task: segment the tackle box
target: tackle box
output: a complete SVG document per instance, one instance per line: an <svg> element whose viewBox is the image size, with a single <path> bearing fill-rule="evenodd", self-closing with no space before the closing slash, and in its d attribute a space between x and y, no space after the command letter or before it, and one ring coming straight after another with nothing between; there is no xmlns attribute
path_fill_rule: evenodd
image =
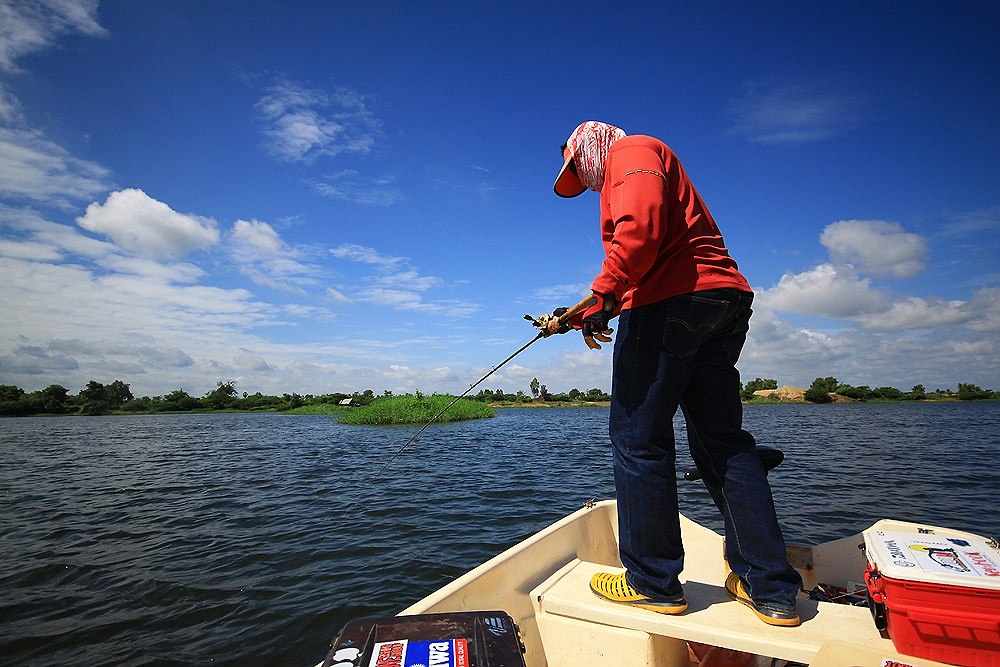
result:
<svg viewBox="0 0 1000 667"><path fill-rule="evenodd" d="M321 667L525 667L519 632L511 617L504 611L477 611L359 619L348 623L331 642L329 652Z"/></svg>
<svg viewBox="0 0 1000 667"><path fill-rule="evenodd" d="M882 520L863 532L865 553L868 561L865 577L876 625L886 633L900 653L968 667L1000 667L1000 551L995 540L960 531L899 521Z"/></svg>

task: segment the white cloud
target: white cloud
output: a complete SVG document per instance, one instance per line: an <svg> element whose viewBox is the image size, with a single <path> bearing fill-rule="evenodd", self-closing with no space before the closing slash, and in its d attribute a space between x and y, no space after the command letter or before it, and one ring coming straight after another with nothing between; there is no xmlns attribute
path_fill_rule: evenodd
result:
<svg viewBox="0 0 1000 667"><path fill-rule="evenodd" d="M807 330L776 319L764 309L755 308L747 343L739 365L744 381L757 377L773 377L781 384L808 386L815 377L832 376L852 385L891 386L905 390L916 384L924 384L929 387L956 387L958 382L971 382L992 388L995 383L995 369L1000 361L1000 348L995 337L981 336L960 327L949 327L909 332L903 335L893 331L865 331L849 328L827 334Z"/></svg>
<svg viewBox="0 0 1000 667"><path fill-rule="evenodd" d="M166 346L162 347L139 346L132 348L116 348L121 352L132 351L143 366L151 366L161 368L187 368L192 366L196 363L189 355L179 348Z"/></svg>
<svg viewBox="0 0 1000 667"><path fill-rule="evenodd" d="M0 118L8 127L0 128L0 195L7 203L0 203L0 311L6 326L0 329L0 379L33 388L57 381L74 390L90 379L108 382L116 375L135 384L136 393L164 393L172 387L211 388L218 379L253 373L256 389L275 391L362 390L389 365L385 351L392 347L394 359L407 359L410 341L383 342L352 330L346 343L314 343L289 336L286 343L255 333L265 327L284 327L330 318L330 311L310 303L263 302L246 289L217 287L212 264L177 261L189 253L224 243L223 250L240 271L258 283L305 295L302 285L317 286L325 271L318 257L350 259L372 269L368 287L390 289L397 279L409 283L409 309L456 316L477 307L454 300L423 301L420 294L442 287L442 280L407 267L406 259L384 256L364 246L342 246L332 252L287 244L273 226L258 220L238 220L223 238L215 219L180 212L136 189L112 190L107 168L77 158L36 131L22 127L26 121L20 103L0 85ZM321 157L370 152L382 133L361 95L345 89L323 92L279 81L256 106L274 155L282 160L309 162ZM94 35L105 32L96 22L96 3L48 0L14 6L0 0L0 66L13 72L16 57L48 47L58 35L71 30ZM345 171L327 184L348 188L349 194L326 193L364 203L389 204L402 197L392 175L370 180ZM53 207L74 211L77 226L53 222L36 210L12 206L22 201L39 209ZM414 375L432 385L455 378L448 366L418 367ZM355 303L344 290L328 287L324 295L337 303ZM85 212L77 210L80 202L92 202ZM12 11L21 22L6 21Z"/></svg>
<svg viewBox="0 0 1000 667"><path fill-rule="evenodd" d="M584 297L591 294L590 283L582 283L559 284L533 290L527 298L533 302L552 304L564 302L567 307L573 305Z"/></svg>
<svg viewBox="0 0 1000 667"><path fill-rule="evenodd" d="M860 272L872 275L890 275L902 278L913 277L924 268L927 252L923 238L916 234L904 232L899 223L873 220L845 220L828 225L821 234L820 241L830 252L833 262L853 264Z"/></svg>
<svg viewBox="0 0 1000 667"><path fill-rule="evenodd" d="M204 270L193 264L181 262L177 263L163 263L146 258L127 256L116 254L103 258L99 261L99 265L119 273L154 278L166 283L193 283L205 275Z"/></svg>
<svg viewBox="0 0 1000 667"><path fill-rule="evenodd" d="M327 287L325 291L327 296L334 301L340 303L344 304L348 304L354 301L344 293L329 287Z"/></svg>
<svg viewBox="0 0 1000 667"><path fill-rule="evenodd" d="M854 96L840 92L830 84L788 84L754 83L748 85L742 97L735 103L733 132L757 143L774 144L797 144L817 142L837 136L856 123L858 119L859 100Z"/></svg>
<svg viewBox="0 0 1000 667"><path fill-rule="evenodd" d="M253 282L258 285L302 296L306 295L306 291L302 288L287 281L277 279L271 275L253 267L245 266L240 268L240 272L247 277Z"/></svg>
<svg viewBox="0 0 1000 667"><path fill-rule="evenodd" d="M342 87L330 92L309 88L284 79L277 79L267 90L255 107L263 126L263 132L267 140L266 148L276 159L286 162L311 162L322 156L331 157L343 153L369 153L381 133L380 124L366 107L364 96Z"/></svg>
<svg viewBox="0 0 1000 667"><path fill-rule="evenodd" d="M503 388L508 391L521 390L528 394L531 380L536 378L554 394L575 388L586 391L592 388L609 388L612 371L612 345L606 345L599 351L587 348L578 332L572 332L558 338L551 337L538 342L532 353L528 353L505 365L480 386L488 389ZM503 349L497 349L497 362L501 361L503 356L511 353L526 341L507 341ZM491 369L490 365L471 369L470 375L482 376ZM543 346L559 349L549 354L540 354L536 348Z"/></svg>
<svg viewBox="0 0 1000 667"><path fill-rule="evenodd" d="M759 293L757 303L771 310L802 315L814 315L836 320L871 331L899 331L936 328L970 323L974 320L982 322L981 310L970 308L966 301L899 295L873 288L870 280L859 278L853 268L847 265L822 264L808 271L796 274L784 274L776 286Z"/></svg>
<svg viewBox="0 0 1000 667"><path fill-rule="evenodd" d="M267 223L255 220L248 221L244 220L237 220L233 226L232 235L237 245L247 249L251 249L257 253L267 255L277 255L282 251L284 244L277 232Z"/></svg>
<svg viewBox="0 0 1000 667"><path fill-rule="evenodd" d="M0 361L0 366L6 369L17 367L21 372L36 373L52 370L75 370L81 368L80 359L86 365L102 364L112 368L129 368L132 373L144 374L147 367L155 369L181 369L193 366L195 362L192 358L177 347L153 347L146 345L134 345L119 341L95 340L90 341L74 338L70 339L52 339L41 345L15 347L14 351L19 361L15 367L8 361Z"/></svg>
<svg viewBox="0 0 1000 667"><path fill-rule="evenodd" d="M927 298L907 296L894 300L888 310L856 318L856 322L865 329L874 330L900 331L914 329L930 329L944 327L969 322L975 315L966 308L966 302L959 300L946 301L936 298Z"/></svg>
<svg viewBox="0 0 1000 667"><path fill-rule="evenodd" d="M247 290L195 285L176 285L159 275L114 273L101 276L80 265L0 258L0 308L6 323L0 338L0 349L21 358L23 363L12 365L8 359L0 364L0 376L16 381L16 375L29 373L26 366L29 362L43 371L48 360L59 355L77 360L79 370L51 380L55 382L70 383L105 377L114 368L129 367L133 373L141 373L146 365L191 366L191 357L218 358L231 341L249 337L243 332L254 327L281 322L275 307L256 301ZM32 360L15 351L25 346L19 340L30 340L35 347L52 350L49 356L34 354ZM53 339L91 341L92 348L49 345Z"/></svg>
<svg viewBox="0 0 1000 667"><path fill-rule="evenodd" d="M406 261L404 258L387 256L381 255L376 249L366 246L348 243L337 246L329 250L330 254L339 259L343 259L383 267L390 268L395 267Z"/></svg>
<svg viewBox="0 0 1000 667"><path fill-rule="evenodd" d="M0 2L0 69L16 70L16 60L22 56L45 49L51 45L62 35L73 32L96 37L107 35L107 31L97 22L98 0L39 0L32 2L14 0Z"/></svg>
<svg viewBox="0 0 1000 667"><path fill-rule="evenodd" d="M11 94L7 91L2 82L0 82L0 122L9 126L13 126L22 123L24 119L19 101Z"/></svg>
<svg viewBox="0 0 1000 667"><path fill-rule="evenodd" d="M39 346L23 345L12 349L13 354L0 356L0 368L4 373L29 375L60 374L74 371L79 369L79 363L72 357Z"/></svg>
<svg viewBox="0 0 1000 667"><path fill-rule="evenodd" d="M975 314L968 324L969 328L975 331L985 333L1000 333L1000 287L979 289L966 304L966 309Z"/></svg>
<svg viewBox="0 0 1000 667"><path fill-rule="evenodd" d="M779 317L762 293L758 291L754 304L749 334L739 364L745 380L755 377L773 377L779 368L783 374L782 383L795 383L808 376L810 381L823 369L837 366L850 358L852 350L847 341L838 336L793 325Z"/></svg>
<svg viewBox="0 0 1000 667"><path fill-rule="evenodd" d="M46 244L62 252L81 256L101 262L112 256L123 252L115 244L86 236L70 225L61 224L48 221L33 215L29 212L25 211L29 215L11 215L10 220L17 220L18 229L22 232L26 233L39 242ZM0 213L0 223L7 217Z"/></svg>
<svg viewBox="0 0 1000 667"><path fill-rule="evenodd" d="M315 180L310 183L311 187L320 195L330 198L365 205L390 206L404 199L403 193L396 185L396 177L392 175L387 175L377 178L361 177L356 170L348 169L326 176L324 180Z"/></svg>
<svg viewBox="0 0 1000 667"><path fill-rule="evenodd" d="M1000 316L991 316L998 305L1000 290L981 289L971 301L897 294L873 287L871 279L859 277L857 268L873 275L910 276L922 267L926 252L923 239L917 235L904 232L900 225L888 222L851 220L834 223L824 229L820 239L837 263L825 263L800 273L785 273L775 287L759 292L758 303L772 310L801 315L814 315L841 321L843 326L858 327L867 331L899 332L964 326L969 330L989 330L1000 320Z"/></svg>
<svg viewBox="0 0 1000 667"><path fill-rule="evenodd" d="M236 366L248 372L263 372L270 373L275 371L274 367L259 355L249 352L243 352L232 360Z"/></svg>
<svg viewBox="0 0 1000 667"><path fill-rule="evenodd" d="M888 295L871 289L870 280L860 278L851 267L826 263L804 272L796 274L788 273L782 276L777 285L759 295L770 307L776 310L802 314L821 315L826 317L841 318L884 311L889 304Z"/></svg>
<svg viewBox="0 0 1000 667"><path fill-rule="evenodd" d="M956 213L948 216L942 225L940 231L942 235L950 237L962 237L966 236L979 237L983 234L995 231L1000 227L1000 205L967 212Z"/></svg>
<svg viewBox="0 0 1000 667"><path fill-rule="evenodd" d="M893 386L906 390L918 383L954 387L958 379L949 376L956 368L956 354L949 343L920 337L901 336L891 332L862 331L850 326L828 332L811 330L783 320L762 300L755 302L748 338L739 365L744 382L757 377L774 378L782 385L807 386L817 377L832 376L847 384L877 386Z"/></svg>
<svg viewBox="0 0 1000 667"><path fill-rule="evenodd" d="M13 241L0 239L0 256L40 261L53 260L58 260L61 256L58 250L49 245L32 241Z"/></svg>
<svg viewBox="0 0 1000 667"><path fill-rule="evenodd" d="M342 295L346 292L353 301L390 307L394 309L463 318L480 310L480 305L469 302L443 299L425 300L420 294L445 285L440 277L423 275L418 271L408 267L408 258L385 256L373 248L354 244L343 244L329 250L330 254L337 258L372 266L376 273L368 276L352 276L352 286L343 290L332 290L333 294Z"/></svg>
<svg viewBox="0 0 1000 667"><path fill-rule="evenodd" d="M96 163L75 158L60 146L44 138L41 132L27 127L21 104L0 82L0 120L6 127L0 127L0 196L62 209L71 208L74 202L94 196L107 189L108 170ZM18 72L16 61L23 56L50 48L60 36L70 33L78 33L90 36L103 36L108 34L96 19L98 0L38 0L27 2L0 0L0 70Z"/></svg>
<svg viewBox="0 0 1000 667"><path fill-rule="evenodd" d="M423 276L414 270L409 270L380 276L374 279L375 284L380 287L387 288L394 288L403 289L407 291L423 292L433 288L441 286L443 282L439 277L431 276Z"/></svg>
<svg viewBox="0 0 1000 667"><path fill-rule="evenodd" d="M137 257L125 252L115 244L87 237L71 226L48 221L35 212L26 209L21 210L0 206L0 224L19 238L0 241L0 256L41 261L53 261L75 258L83 258L113 272L153 277L166 282L192 283L204 275L203 269L189 263L166 263L143 257Z"/></svg>
<svg viewBox="0 0 1000 667"><path fill-rule="evenodd" d="M236 220L229 236L229 252L241 272L257 284L301 295L306 294L304 287L318 284L318 276L322 271L313 264L304 261L304 252L288 245L270 224L256 220Z"/></svg>
<svg viewBox="0 0 1000 667"><path fill-rule="evenodd" d="M72 202L92 197L107 189L108 170L94 163L74 158L59 146L43 138L40 132L5 128L0 128L0 195L15 200L26 200L56 207L69 208Z"/></svg>
<svg viewBox="0 0 1000 667"><path fill-rule="evenodd" d="M140 189L126 189L110 194L104 204L93 203L87 207L85 215L76 219L81 227L110 237L121 247L135 253L159 259L179 257L192 251L206 248L219 242L219 233L214 219L175 212L166 204L151 198Z"/></svg>
<svg viewBox="0 0 1000 667"><path fill-rule="evenodd" d="M815 377L832 375L847 383L906 388L919 383L937 387L955 387L957 382L971 382L990 387L1000 360L1000 344L995 334L1000 331L1000 288L982 288L965 300L895 293L878 287L871 278L859 278L858 269L876 275L910 276L923 265L925 245L919 236L905 233L900 225L881 221L841 221L826 227L821 238L834 260L802 272L785 274L774 287L757 292L750 332L740 366L744 378L776 376L781 384L809 384ZM815 327L782 319L785 314L823 317Z"/></svg>

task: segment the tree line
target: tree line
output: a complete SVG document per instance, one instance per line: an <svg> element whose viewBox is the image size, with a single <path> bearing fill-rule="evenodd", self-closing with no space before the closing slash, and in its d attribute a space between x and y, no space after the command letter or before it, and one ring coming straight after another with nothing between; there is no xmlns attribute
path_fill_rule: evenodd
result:
<svg viewBox="0 0 1000 667"><path fill-rule="evenodd" d="M75 395L62 385L54 384L38 391L28 392L19 387L11 385L0 385L0 416L21 416L49 414L101 415L115 413L162 413L216 411L285 411L306 409L310 407L341 406L347 398L351 406L364 406L378 397L371 389L360 392L316 395L292 393L285 393L279 396L257 393L238 392L235 381L219 381L216 387L201 396L193 396L183 389L177 389L165 395L134 397L129 384L117 379L108 385L92 380ZM611 398L600 389L592 389L586 392L574 389L564 394L552 394L534 378L531 384L531 397L521 390L511 393L498 389L481 391L471 399L489 403L527 403L535 400L585 402L607 401ZM386 389L381 396L393 396L392 392Z"/></svg>
<svg viewBox="0 0 1000 667"><path fill-rule="evenodd" d="M505 403L558 402L576 403L583 402L593 403L610 401L610 394L598 388L591 388L585 392L575 388L563 393L550 393L545 384L541 384L537 378L533 378L529 384L530 396L521 389L511 394L499 389L492 390L486 389L469 398L483 402L494 403Z"/></svg>
<svg viewBox="0 0 1000 667"><path fill-rule="evenodd" d="M834 377L817 377L805 392L804 400L815 403L830 403L835 401L838 395L856 401L912 401L935 400L956 400L967 401L1000 399L1000 392L982 388L972 383L958 383L958 391L940 388L929 392L923 384L914 385L908 392L889 386L873 388L867 385L855 386L840 382ZM755 392L759 390L778 389L778 382L774 379L756 378L746 383L742 390L743 399L747 401L757 399Z"/></svg>
<svg viewBox="0 0 1000 667"><path fill-rule="evenodd" d="M238 393L235 381L220 381L215 388L197 398L181 388L164 395L135 397L127 383L117 380L107 385L92 380L74 396L63 385L53 384L39 391L27 392L17 386L0 385L0 416L21 416L41 414L65 414L98 415L116 412L133 413L182 412L220 410L249 411L286 411L309 405L324 404L337 405L346 398L352 398L352 403L361 404L375 397L370 390L360 394L335 393L318 396L293 394L271 395Z"/></svg>
<svg viewBox="0 0 1000 667"><path fill-rule="evenodd" d="M53 384L39 391L27 392L14 385L0 385L0 416L22 416L44 414L65 414L98 415L117 412L132 413L155 413L228 410L239 411L285 411L327 406L340 406L347 398L352 406L366 405L378 397L371 389L360 392L316 395L295 393L278 395L251 394L237 390L235 381L219 381L216 387L199 397L193 396L183 389L177 389L165 395L134 397L129 384L119 379L107 384L92 380L74 396L63 385ZM982 388L972 383L958 383L958 390L940 389L929 391L922 384L914 385L908 393L892 387L853 386L840 382L834 377L815 378L805 393L805 400L815 403L831 403L839 395L856 401L987 400L1000 400L1000 392ZM484 389L469 398L487 403L525 404L534 402L557 403L598 403L610 401L610 394L595 387L585 392L575 388L567 392L553 394L535 377L529 384L530 395L521 390L512 393L497 389ZM747 401L759 399L754 392L766 389L779 389L776 379L758 377L742 386L742 398ZM392 392L386 389L381 396L392 396Z"/></svg>

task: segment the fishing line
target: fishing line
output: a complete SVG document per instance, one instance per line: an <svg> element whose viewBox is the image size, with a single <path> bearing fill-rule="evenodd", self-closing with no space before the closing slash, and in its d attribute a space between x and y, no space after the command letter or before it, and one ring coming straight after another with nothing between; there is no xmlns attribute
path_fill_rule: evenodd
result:
<svg viewBox="0 0 1000 667"><path fill-rule="evenodd" d="M552 335L549 325L553 320L559 323L557 329L562 327L578 312L596 303L596 298L592 295L582 300L573 307L568 309L557 317L546 315L536 318L526 314L524 318L531 321L533 325L541 329L536 336L527 342L467 388L463 393L457 396L427 422L389 458L386 462L372 477L370 481L376 481L393 461L397 458L416 440L418 436L460 400L494 373L538 340ZM358 499L357 496L347 507L352 507Z"/></svg>
<svg viewBox="0 0 1000 667"><path fill-rule="evenodd" d="M546 336L546 332L540 331L537 335L508 357L497 365L491 368L489 372L471 385L461 394L457 396L435 415L414 434L407 442L403 444L372 478L372 480L377 479L402 452L427 428L439 418L462 398L496 371L507 363L539 339Z"/></svg>

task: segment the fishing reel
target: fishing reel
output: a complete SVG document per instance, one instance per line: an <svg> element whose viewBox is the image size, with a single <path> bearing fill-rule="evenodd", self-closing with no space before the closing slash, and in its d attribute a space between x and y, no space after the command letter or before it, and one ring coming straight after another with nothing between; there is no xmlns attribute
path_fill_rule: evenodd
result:
<svg viewBox="0 0 1000 667"><path fill-rule="evenodd" d="M597 301L596 296L592 295L586 297L578 303L570 308L562 307L557 308L551 313L540 315L537 317L527 314L524 315L524 319L530 321L536 328L540 329L539 337L547 337L555 333L562 334L568 332L572 328L569 322L570 318L581 311L595 304ZM557 332L551 332L548 327L552 321L559 321L559 326Z"/></svg>
<svg viewBox="0 0 1000 667"><path fill-rule="evenodd" d="M529 314L524 314L524 319L530 321L534 327L540 329L543 337L547 337L553 334L548 329L549 322L557 321L567 312L567 308L558 308L552 313L547 313L535 317ZM560 325L558 333L564 333L570 330L570 325L564 320Z"/></svg>

